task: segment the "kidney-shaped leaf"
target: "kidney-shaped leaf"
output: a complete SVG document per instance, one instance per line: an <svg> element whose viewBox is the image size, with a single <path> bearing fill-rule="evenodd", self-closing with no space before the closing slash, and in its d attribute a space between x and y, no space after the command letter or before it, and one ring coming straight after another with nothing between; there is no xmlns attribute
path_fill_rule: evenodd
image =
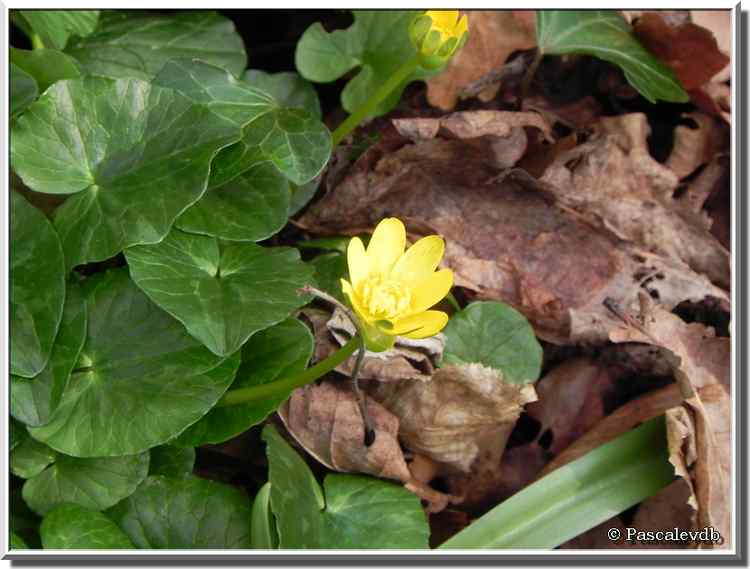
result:
<svg viewBox="0 0 750 569"><path fill-rule="evenodd" d="M50 464L56 460L57 454L54 450L30 437L26 436L21 443L14 448L10 454L10 469L13 474L22 478L27 479L34 477L41 472Z"/></svg>
<svg viewBox="0 0 750 569"><path fill-rule="evenodd" d="M180 447L172 444L151 448L150 455L149 475L161 475L180 478L191 475L194 467L196 453L194 448L190 447Z"/></svg>
<svg viewBox="0 0 750 569"><path fill-rule="evenodd" d="M52 413L60 402L61 398L84 343L86 334L86 307L80 285L72 281L67 284L67 290L61 323L47 364L40 374L31 379L11 375L10 410L13 417L29 426L39 426L49 421Z"/></svg>
<svg viewBox="0 0 750 569"><path fill-rule="evenodd" d="M10 63L10 115L13 116L21 112L36 99L38 92L38 87L34 78L21 68L13 63Z"/></svg>
<svg viewBox="0 0 750 569"><path fill-rule="evenodd" d="M295 319L289 319L256 334L242 347L242 362L230 389L237 389L267 384L277 380L287 378L305 369L313 351L313 337L307 326ZM291 389L278 395L239 405L216 407L199 421L187 429L178 439L177 444L189 446L221 443L241 433L262 421L279 407L291 394Z"/></svg>
<svg viewBox="0 0 750 569"><path fill-rule="evenodd" d="M459 364L478 363L502 371L505 381L521 384L536 381L540 375L542 360L542 349L534 334L533 329L524 316L510 306L500 302L488 301L473 303L452 317L445 329L446 345L443 360L445 364Z"/></svg>
<svg viewBox="0 0 750 569"><path fill-rule="evenodd" d="M65 504L57 507L45 517L41 524L40 531L44 549L134 549L133 545L125 534L106 516L99 512L90 510L74 504Z"/></svg>
<svg viewBox="0 0 750 569"><path fill-rule="evenodd" d="M31 189L47 193L75 193L55 211L54 223L63 244L67 267L111 257L129 245L158 242L166 235L175 219L205 191L211 161L219 149L237 141L241 132L234 123L214 113L205 105L192 101L180 93L138 80L89 77L82 79L57 82L17 120L11 139L11 159L15 170Z"/></svg>
<svg viewBox="0 0 750 569"><path fill-rule="evenodd" d="M654 102L658 99L673 102L686 102L689 98L672 71L658 60L642 46L633 33L630 26L619 11L603 10L580 11L572 10L537 10L536 24L538 48L542 54L564 54L577 53L591 55L618 65L623 69L626 79L649 101Z"/></svg>
<svg viewBox="0 0 750 569"><path fill-rule="evenodd" d="M19 12L33 30L49 48L63 49L72 35L86 36L92 33L96 28L99 16L99 10L23 10Z"/></svg>
<svg viewBox="0 0 750 569"><path fill-rule="evenodd" d="M142 453L136 455L102 458L79 458L58 454L55 462L34 477L27 480L23 487L23 498L32 510L43 516L57 506L64 503L73 503L92 510L102 510L110 507L134 492L136 488L148 475L149 453Z"/></svg>
<svg viewBox="0 0 750 569"><path fill-rule="evenodd" d="M67 51L82 63L89 74L118 78L131 77L148 80L158 73L167 61L176 57L199 58L238 74L246 67L246 55L242 40L229 19L211 11L179 11L169 14L160 14L148 11L133 12L119 10L103 13L97 32L69 46Z"/></svg>
<svg viewBox="0 0 750 569"><path fill-rule="evenodd" d="M94 276L87 288L88 322L86 343L59 406L48 424L30 429L32 436L61 452L80 457L114 456L138 453L168 441L204 415L223 394L232 381L239 362L239 356L223 360L213 354L188 334L182 325L151 302L128 277L125 268Z"/></svg>
<svg viewBox="0 0 750 569"><path fill-rule="evenodd" d="M11 191L10 236L10 372L23 377L35 377L47 364L62 316L65 294L63 251L57 233L42 212L33 206L15 191Z"/></svg>
<svg viewBox="0 0 750 569"><path fill-rule="evenodd" d="M194 477L176 479L162 476L149 476L134 494L111 509L108 514L129 537L136 546L143 549L241 549L250 547L250 526L251 510L249 497L242 490L215 482Z"/></svg>
<svg viewBox="0 0 750 569"><path fill-rule="evenodd" d="M43 92L51 85L60 80L80 78L80 72L77 62L70 56L60 51L52 49L45 49L25 50L10 47L10 58L12 62L34 78L39 87L39 91Z"/></svg>
<svg viewBox="0 0 750 569"><path fill-rule="evenodd" d="M271 95L277 102L286 107L304 109L317 118L321 118L322 114L320 103L316 91L312 84L296 73L292 72L269 73L254 69L245 71L242 79L252 86Z"/></svg>
<svg viewBox="0 0 750 569"><path fill-rule="evenodd" d="M428 547L429 527L423 510L417 497L401 486L381 480L364 476L329 474L324 481L325 497L308 466L271 425L263 430L269 462L269 479L271 483L271 506L277 521L280 548L383 549L409 548L419 549Z"/></svg>
<svg viewBox="0 0 750 569"><path fill-rule="evenodd" d="M292 311L307 303L311 297L297 293L301 287L312 282L312 270L300 260L298 250L283 247L266 248L250 243L223 244L216 238L185 233L174 229L160 244L132 247L125 251L133 280L155 303L181 321L190 333L217 355L227 355L236 352L252 334L286 319Z"/></svg>

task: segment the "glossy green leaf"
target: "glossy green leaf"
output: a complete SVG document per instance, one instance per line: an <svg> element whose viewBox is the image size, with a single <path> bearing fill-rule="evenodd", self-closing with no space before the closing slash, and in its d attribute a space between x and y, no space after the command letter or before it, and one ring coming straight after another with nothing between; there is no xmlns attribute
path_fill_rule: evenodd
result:
<svg viewBox="0 0 750 569"><path fill-rule="evenodd" d="M58 235L43 213L33 206L15 191L10 191L10 236L10 372L23 377L35 377L47 364L62 316L65 292L63 253Z"/></svg>
<svg viewBox="0 0 750 569"><path fill-rule="evenodd" d="M290 182L289 186L291 194L289 205L288 216L290 217L295 215L301 211L312 199L315 195L320 185L321 178L320 176L302 185L297 185Z"/></svg>
<svg viewBox="0 0 750 569"><path fill-rule="evenodd" d="M621 512L655 494L674 480L674 470L668 459L664 417L658 417L589 452L582 457L561 467L525 488L497 506L442 544L440 548L553 548L615 516Z"/></svg>
<svg viewBox="0 0 750 569"><path fill-rule="evenodd" d="M41 39L45 46L57 49L63 49L72 35L84 37L89 35L96 29L100 11L93 10L23 10L20 13L33 30Z"/></svg>
<svg viewBox="0 0 750 569"><path fill-rule="evenodd" d="M286 107L304 109L314 117L320 119L322 115L320 103L314 86L295 72L268 73L260 70L248 70L242 75L243 80L252 86L270 95L280 104Z"/></svg>
<svg viewBox="0 0 750 569"><path fill-rule="evenodd" d="M136 488L148 475L149 453L135 455L101 458L78 458L59 454L51 465L25 483L23 489L23 497L31 509L41 515L45 515L57 506L66 503L73 503L92 510L103 510L113 505L134 492Z"/></svg>
<svg viewBox="0 0 750 569"><path fill-rule="evenodd" d="M63 550L78 549L134 549L133 545L125 534L105 515L97 511L93 511L74 504L65 504L57 507L44 518L41 528L42 543L45 549L59 549Z"/></svg>
<svg viewBox="0 0 750 569"><path fill-rule="evenodd" d="M330 133L320 120L304 110L283 107L271 96L234 77L223 69L198 61L181 59L170 61L154 80L156 84L179 91L199 103L207 105L216 113L244 127L242 140L219 154L212 165L210 188L219 187L258 163L269 162L291 181L297 184L304 184L319 174L327 162L331 149Z"/></svg>
<svg viewBox="0 0 750 569"><path fill-rule="evenodd" d="M278 539L270 501L270 492L271 486L270 482L266 482L257 493L252 507L251 520L251 544L253 549L276 549L278 546Z"/></svg>
<svg viewBox="0 0 750 569"><path fill-rule="evenodd" d="M240 130L234 123L215 114L205 105L195 103L179 93L135 79L114 80L94 77L56 82L18 120L11 137L11 158L14 169L31 189L47 193L74 193L55 212L54 223L62 241L68 269L85 262L108 259L129 245L158 242L166 235L175 219L204 193L211 161L219 149L239 140Z"/></svg>
<svg viewBox="0 0 750 569"><path fill-rule="evenodd" d="M86 306L81 288L75 281L68 282L62 320L47 364L40 374L31 379L11 375L10 408L12 416L29 426L39 426L49 421L52 413L57 408L84 343L86 335Z"/></svg>
<svg viewBox="0 0 750 569"><path fill-rule="evenodd" d="M313 258L309 263L314 267L315 273L315 279L318 284L318 288L344 302L345 300L342 292L340 279L345 278L348 270L347 264L345 256L339 253L328 253Z"/></svg>
<svg viewBox="0 0 750 569"><path fill-rule="evenodd" d="M234 487L195 477L177 479L161 476L150 476L134 494L111 509L108 514L129 537L139 549L241 549L250 547L250 523L251 513L250 502L244 491Z"/></svg>
<svg viewBox="0 0 750 569"><path fill-rule="evenodd" d="M293 376L305 369L313 351L313 337L307 326L295 319L288 319L251 337L242 349L242 362L230 390L266 384ZM259 424L288 398L292 390L287 390L273 397L238 405L214 408L204 417L185 431L177 440L177 444L192 446L221 443L245 431L254 425Z"/></svg>
<svg viewBox="0 0 750 569"><path fill-rule="evenodd" d="M24 541L20 536L11 531L10 534L10 549L29 549L28 545Z"/></svg>
<svg viewBox="0 0 750 569"><path fill-rule="evenodd" d="M86 342L61 402L49 423L30 429L32 436L61 452L74 456L95 457L135 454L167 442L205 414L223 394L232 381L239 362L238 356L223 360L213 354L188 334L182 325L152 303L131 281L124 268L91 277L87 282L88 325Z"/></svg>
<svg viewBox="0 0 750 569"><path fill-rule="evenodd" d="M631 27L619 11L603 10L536 10L536 29L538 48L542 54L584 54L591 55L615 64L622 68L628 82L653 104L659 99L671 102L687 102L689 97L672 71L643 47L632 32Z"/></svg>
<svg viewBox="0 0 750 569"><path fill-rule="evenodd" d="M335 81L356 68L360 70L347 84L341 95L343 107L350 113L362 105L378 87L387 81L400 66L416 56L416 50L408 36L408 26L419 12L402 10L394 11L384 10L374 11L356 10L354 14L354 23L349 29L327 32L320 23L313 24L305 32L297 44L295 59L297 69L302 76L310 81L326 83ZM396 105L406 85L413 80L424 79L435 73L419 69L380 104L375 111L376 115L384 114Z"/></svg>
<svg viewBox="0 0 750 569"><path fill-rule="evenodd" d="M9 421L9 451L11 451L23 442L29 435L24 425L18 421L11 417Z"/></svg>
<svg viewBox="0 0 750 569"><path fill-rule="evenodd" d="M540 375L543 354L542 349L534 334L533 329L524 316L511 307L501 302L488 301L486 302L474 302L452 317L445 329L446 345L443 360L443 364L457 364L478 363L501 371L506 381L522 384L536 381Z"/></svg>
<svg viewBox="0 0 750 569"><path fill-rule="evenodd" d="M81 75L77 62L70 56L60 51L52 49L45 49L25 50L10 47L10 61L19 67L34 78L39 87L39 91L42 92L59 80L76 79Z"/></svg>
<svg viewBox="0 0 750 569"><path fill-rule="evenodd" d="M287 221L290 201L289 183L286 178L268 163L259 163L229 182L217 188L207 191L203 198L185 212L176 222L177 227L191 233L196 233L233 241L259 241L270 237L283 228Z"/></svg>
<svg viewBox="0 0 750 569"><path fill-rule="evenodd" d="M195 449L191 447L181 447L171 444L152 448L150 454L149 475L162 475L176 478L190 476L193 470L196 456Z"/></svg>
<svg viewBox="0 0 750 569"><path fill-rule="evenodd" d="M27 479L34 477L41 472L50 464L56 460L57 453L46 445L37 441L28 435L18 446L11 451L10 456L10 469L13 474L22 478Z"/></svg>
<svg viewBox="0 0 750 569"><path fill-rule="evenodd" d="M418 498L400 485L365 476L330 474L324 480L325 497L308 466L270 424L263 430L263 437L267 444L271 490L271 506L277 522L280 548L381 549L395 549L399 548L420 549L428 547L429 527Z"/></svg>
<svg viewBox="0 0 750 569"><path fill-rule="evenodd" d="M229 19L211 11L177 11L170 14L160 14L148 11L130 11L119 10L103 13L97 32L75 43L67 51L82 63L89 74L117 78L130 77L147 80L155 76L170 59L181 57L196 58L222 67L235 74L239 74L245 69L247 59L242 40Z"/></svg>
<svg viewBox="0 0 750 569"><path fill-rule="evenodd" d="M300 261L298 252L294 249L280 247L266 248L250 243L223 244L215 238L173 230L162 242L156 245L134 247L127 250L126 255L133 280L155 303L183 323L189 332L217 355L233 354L255 333L284 320L296 309L310 301L309 295L298 294L298 289L312 281L312 272L308 266Z"/></svg>
<svg viewBox="0 0 750 569"><path fill-rule="evenodd" d="M10 97L9 106L11 116L15 116L25 110L36 98L38 94L38 87L34 78L18 66L11 62L10 67L10 88L9 93Z"/></svg>

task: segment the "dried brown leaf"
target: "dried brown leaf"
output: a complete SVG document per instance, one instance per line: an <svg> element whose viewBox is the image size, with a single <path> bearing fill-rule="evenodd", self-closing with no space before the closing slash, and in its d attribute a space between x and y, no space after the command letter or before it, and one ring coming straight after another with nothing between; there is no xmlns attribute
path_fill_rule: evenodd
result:
<svg viewBox="0 0 750 569"><path fill-rule="evenodd" d="M729 129L727 125L704 113L697 112L684 115L682 116L694 122L695 127L680 125L675 128L673 149L668 158L666 164L680 179L687 177L700 167L714 159L717 154L728 150L729 140Z"/></svg>

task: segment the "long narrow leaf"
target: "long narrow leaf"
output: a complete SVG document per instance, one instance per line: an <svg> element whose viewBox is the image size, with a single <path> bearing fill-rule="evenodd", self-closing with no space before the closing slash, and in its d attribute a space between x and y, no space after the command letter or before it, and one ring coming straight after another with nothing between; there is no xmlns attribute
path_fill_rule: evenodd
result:
<svg viewBox="0 0 750 569"><path fill-rule="evenodd" d="M553 548L601 523L659 491L672 481L674 474L668 459L666 444L666 429L663 416L648 422L547 475L502 503L444 543L441 548Z"/></svg>

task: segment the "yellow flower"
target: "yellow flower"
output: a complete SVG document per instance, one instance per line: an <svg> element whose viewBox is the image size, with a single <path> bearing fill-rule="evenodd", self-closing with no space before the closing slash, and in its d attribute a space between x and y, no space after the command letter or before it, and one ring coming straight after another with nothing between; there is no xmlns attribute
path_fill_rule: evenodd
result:
<svg viewBox="0 0 750 569"><path fill-rule="evenodd" d="M459 10L429 10L414 19L409 30L410 37L418 52L421 66L427 69L435 69L441 67L466 41L468 29L468 19L466 15L459 18Z"/></svg>
<svg viewBox="0 0 750 569"><path fill-rule="evenodd" d="M341 279L342 289L360 320L368 349L379 352L388 349L393 345L396 335L414 339L425 338L437 334L448 323L448 315L444 312L428 309L444 298L449 292L453 283L453 272L447 269L435 271L444 253L444 241L440 236L434 235L422 238L405 251L406 233L402 222L395 218L389 218L381 221L376 228L366 250L361 240L357 236L350 240L347 253L350 281Z"/></svg>

